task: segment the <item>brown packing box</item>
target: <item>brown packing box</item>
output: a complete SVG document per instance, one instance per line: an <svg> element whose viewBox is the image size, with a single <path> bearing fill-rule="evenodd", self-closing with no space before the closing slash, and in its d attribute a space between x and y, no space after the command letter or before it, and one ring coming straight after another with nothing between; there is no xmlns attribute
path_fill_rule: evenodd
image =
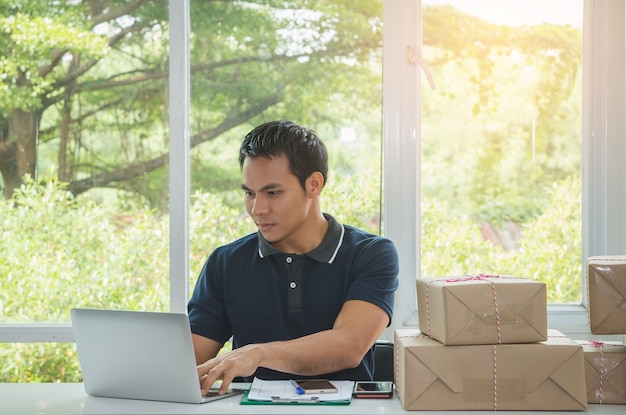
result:
<svg viewBox="0 0 626 415"><path fill-rule="evenodd" d="M626 334L626 256L596 256L587 258L587 280L589 323L592 334Z"/></svg>
<svg viewBox="0 0 626 415"><path fill-rule="evenodd" d="M405 410L585 410L587 405L585 382L583 349L580 345L556 331L550 330L548 340L540 343L518 344L448 346L422 335L418 330L398 329L395 333L395 382L398 395Z"/></svg>
<svg viewBox="0 0 626 415"><path fill-rule="evenodd" d="M585 362L585 372L588 403L611 404L626 404L626 346L615 342L583 341L576 341L583 346Z"/></svg>
<svg viewBox="0 0 626 415"><path fill-rule="evenodd" d="M417 285L419 328L424 333L446 345L464 345L510 343L529 343L547 340L547 304L545 283L511 276L478 276L471 277L454 277L426 279L418 278Z"/></svg>

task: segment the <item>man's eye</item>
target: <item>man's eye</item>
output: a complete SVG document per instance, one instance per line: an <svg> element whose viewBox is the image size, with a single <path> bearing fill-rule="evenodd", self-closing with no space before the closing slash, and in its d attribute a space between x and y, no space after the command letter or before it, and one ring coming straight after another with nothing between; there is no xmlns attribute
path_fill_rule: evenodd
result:
<svg viewBox="0 0 626 415"><path fill-rule="evenodd" d="M268 195L272 196L276 196L276 195L280 194L280 191L268 191Z"/></svg>
<svg viewBox="0 0 626 415"><path fill-rule="evenodd" d="M245 196L248 197L252 197L254 196L254 192L250 191L244 191Z"/></svg>

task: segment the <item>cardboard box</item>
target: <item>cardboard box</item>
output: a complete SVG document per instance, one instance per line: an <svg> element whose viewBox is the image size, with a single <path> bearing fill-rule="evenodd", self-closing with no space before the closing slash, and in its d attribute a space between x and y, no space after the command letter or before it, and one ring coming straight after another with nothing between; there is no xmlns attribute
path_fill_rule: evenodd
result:
<svg viewBox="0 0 626 415"><path fill-rule="evenodd" d="M479 276L469 277L454 277L427 279L417 278L417 285L419 328L422 332L446 345L459 345L538 342L547 340L547 303L545 283L511 276Z"/></svg>
<svg viewBox="0 0 626 415"><path fill-rule="evenodd" d="M592 334L626 334L626 256L597 256L587 258L587 280L589 323Z"/></svg>
<svg viewBox="0 0 626 415"><path fill-rule="evenodd" d="M626 346L616 342L590 341L576 341L583 347L585 362L585 372L587 395L588 403L611 404L626 404Z"/></svg>
<svg viewBox="0 0 626 415"><path fill-rule="evenodd" d="M585 410L587 406L583 350L580 345L556 331L549 330L549 339L542 343L485 345L448 346L421 334L418 330L398 329L395 333L395 383L398 395L405 410Z"/></svg>

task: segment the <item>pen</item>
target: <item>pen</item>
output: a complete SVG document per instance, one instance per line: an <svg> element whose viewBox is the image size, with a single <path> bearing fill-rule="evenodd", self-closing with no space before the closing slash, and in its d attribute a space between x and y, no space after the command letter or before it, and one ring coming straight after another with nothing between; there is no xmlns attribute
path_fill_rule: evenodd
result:
<svg viewBox="0 0 626 415"><path fill-rule="evenodd" d="M290 382L294 387L296 391L299 395L303 395L305 392L301 386L294 380L290 380Z"/></svg>

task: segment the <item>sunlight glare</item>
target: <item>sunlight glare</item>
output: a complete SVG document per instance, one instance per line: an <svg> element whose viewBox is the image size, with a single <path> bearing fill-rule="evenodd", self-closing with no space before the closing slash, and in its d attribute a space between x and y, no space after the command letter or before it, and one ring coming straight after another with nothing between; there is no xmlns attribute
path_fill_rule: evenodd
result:
<svg viewBox="0 0 626 415"><path fill-rule="evenodd" d="M497 24L502 24L515 26L528 25L538 25L543 23L562 24L569 24L578 28L582 27L583 11L582 0L422 0L422 6L450 5L462 11Z"/></svg>

